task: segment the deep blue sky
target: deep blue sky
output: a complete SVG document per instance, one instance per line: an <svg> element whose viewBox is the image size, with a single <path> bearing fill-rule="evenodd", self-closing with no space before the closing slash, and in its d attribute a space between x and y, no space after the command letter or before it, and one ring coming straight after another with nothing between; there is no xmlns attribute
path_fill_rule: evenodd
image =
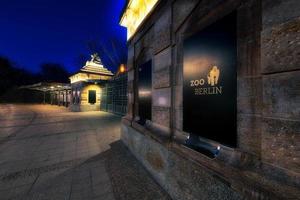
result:
<svg viewBox="0 0 300 200"><path fill-rule="evenodd" d="M19 66L37 72L41 63L58 63L63 65L71 72L78 70L83 56L89 57L90 52L87 46L89 41L97 41L100 51L111 54L109 56L101 55L102 59L105 65L112 70L116 70L116 64L119 60L126 61L127 54L126 43L126 29L118 25L120 14L125 3L125 0L0 0L0 55L8 58L13 61ZM115 64L110 60L115 60Z"/></svg>

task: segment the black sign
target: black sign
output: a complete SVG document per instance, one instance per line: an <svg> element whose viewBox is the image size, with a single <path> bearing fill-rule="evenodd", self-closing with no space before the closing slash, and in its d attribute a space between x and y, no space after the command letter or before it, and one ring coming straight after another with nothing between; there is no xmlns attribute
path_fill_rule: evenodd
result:
<svg viewBox="0 0 300 200"><path fill-rule="evenodd" d="M152 102L152 64L151 60L141 65L138 69L138 112L142 123L144 123L146 119L151 120L152 106L151 108Z"/></svg>
<svg viewBox="0 0 300 200"><path fill-rule="evenodd" d="M235 147L237 138L236 135L236 84L237 80L236 75L236 57L237 53L236 34L236 11L218 21L192 36L184 41L184 76L183 99L183 131L198 135L209 139L214 140L226 145Z"/></svg>

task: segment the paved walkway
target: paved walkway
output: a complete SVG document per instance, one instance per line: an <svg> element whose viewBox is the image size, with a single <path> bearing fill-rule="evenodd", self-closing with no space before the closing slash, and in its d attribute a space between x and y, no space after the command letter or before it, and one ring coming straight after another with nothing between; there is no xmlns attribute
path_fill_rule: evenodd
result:
<svg viewBox="0 0 300 200"><path fill-rule="evenodd" d="M43 105L4 105L0 106L0 200L12 199L33 200L37 199L48 200L73 200L80 199L84 200L95 199L111 200L116 199L127 200L154 199L169 199L168 195L160 188L128 150L120 141L120 117L108 113L100 112L73 113L62 107Z"/></svg>

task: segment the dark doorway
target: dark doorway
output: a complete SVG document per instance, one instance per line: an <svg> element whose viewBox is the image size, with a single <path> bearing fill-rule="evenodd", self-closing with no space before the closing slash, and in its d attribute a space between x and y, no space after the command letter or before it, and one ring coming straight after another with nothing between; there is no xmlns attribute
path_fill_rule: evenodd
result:
<svg viewBox="0 0 300 200"><path fill-rule="evenodd" d="M89 91L88 98L89 96L88 100L90 104L95 104L96 102L96 90L89 90L88 93Z"/></svg>

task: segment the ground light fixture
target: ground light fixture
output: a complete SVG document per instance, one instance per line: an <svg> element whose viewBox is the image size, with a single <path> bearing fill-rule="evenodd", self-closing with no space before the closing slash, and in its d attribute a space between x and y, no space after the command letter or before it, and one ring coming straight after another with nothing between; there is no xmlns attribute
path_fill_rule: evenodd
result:
<svg viewBox="0 0 300 200"><path fill-rule="evenodd" d="M218 156L221 149L221 148L219 145L217 146L211 144L201 139L198 135L194 134L190 134L187 138L186 142L185 140L185 145L190 148L202 153L207 156L211 158L214 158Z"/></svg>

